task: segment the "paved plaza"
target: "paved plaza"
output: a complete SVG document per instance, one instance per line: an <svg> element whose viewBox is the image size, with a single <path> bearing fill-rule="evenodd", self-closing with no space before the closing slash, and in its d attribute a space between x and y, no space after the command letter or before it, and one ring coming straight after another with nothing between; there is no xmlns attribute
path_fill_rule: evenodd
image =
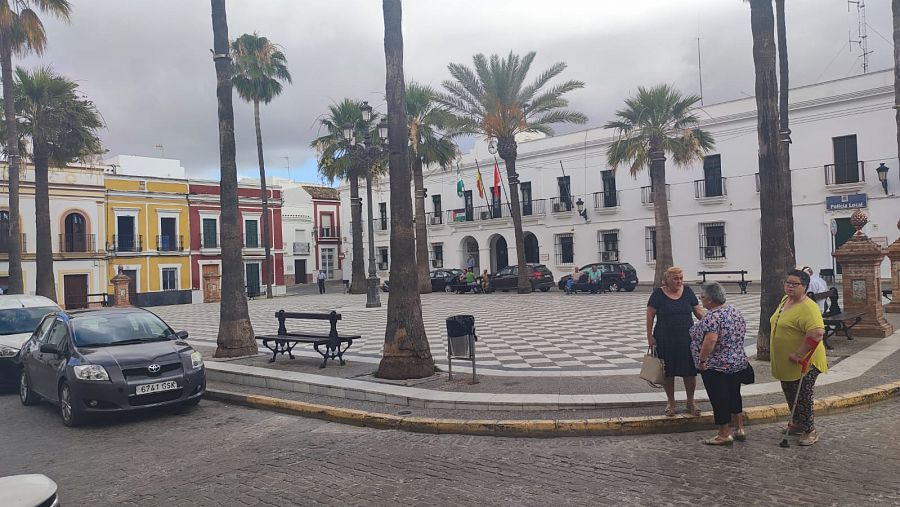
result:
<svg viewBox="0 0 900 507"><path fill-rule="evenodd" d="M437 362L445 361L446 339L445 318L452 315L471 314L476 318L478 367L511 371L575 371L632 374L646 351L645 312L648 293L619 293L566 295L560 291L523 295L502 293L488 294L459 294L436 293L422 295L422 312L431 349ZM362 340L355 342L345 357L371 363L381 357L386 319L388 293L382 293L382 308L365 309L365 295L331 293L252 300L248 302L252 324L257 334L274 334L277 329L276 311L338 311L343 316L337 327L341 333L362 335ZM193 344L214 346L218 328L219 304L194 304L151 308L174 328L188 330ZM731 294L728 300L743 313L747 323L747 346L752 346L758 326L759 294ZM322 326L308 321L294 325ZM315 354L307 349L300 354Z"/></svg>

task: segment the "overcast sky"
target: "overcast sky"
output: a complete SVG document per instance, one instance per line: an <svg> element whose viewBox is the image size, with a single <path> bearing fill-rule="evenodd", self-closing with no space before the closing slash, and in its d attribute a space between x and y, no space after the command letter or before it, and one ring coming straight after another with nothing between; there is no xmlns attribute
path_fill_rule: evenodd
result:
<svg viewBox="0 0 900 507"><path fill-rule="evenodd" d="M637 86L668 82L687 93L698 93L697 40L700 36L704 102L708 104L751 95L754 88L749 6L740 0L467 0L406 0L404 6L405 77L438 87L447 76L448 62L470 63L474 53L538 52L532 70L533 75L559 60L569 64L562 77L585 81L585 88L570 94L571 107L588 115L590 127L603 124ZM180 159L191 177L218 178L218 142L210 3L202 0L72 0L73 12L69 25L45 18L49 45L41 58L33 56L13 62L28 67L47 65L80 84L80 90L96 103L108 126L100 135L109 155L126 154ZM283 94L261 110L266 165L269 175L288 176L288 166L295 180L317 181L315 154L308 144L319 134L317 119L329 105L347 96L367 101L384 112L383 22L379 0L233 0L226 3L230 39L255 31L283 46L294 81ZM792 85L802 85L862 73L861 50L847 38L857 38L857 9L845 0L787 0L787 26ZM869 70L882 70L892 65L890 0L867 0ZM235 96L237 155L241 177L258 175L252 107Z"/></svg>

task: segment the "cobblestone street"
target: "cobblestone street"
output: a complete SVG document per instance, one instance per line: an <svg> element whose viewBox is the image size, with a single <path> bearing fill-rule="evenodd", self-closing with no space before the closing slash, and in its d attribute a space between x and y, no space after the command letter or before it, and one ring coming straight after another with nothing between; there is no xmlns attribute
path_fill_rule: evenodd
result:
<svg viewBox="0 0 900 507"><path fill-rule="evenodd" d="M21 473L45 473L59 483L63 505L173 505L220 506L246 505L585 505L897 505L900 500L900 428L898 399L843 414L818 418L822 440L813 447L778 448L777 425L750 426L748 442L728 448L711 448L698 443L711 432L619 437L524 439L416 434L354 427L205 401L195 410L133 416L77 429L64 428L52 406L22 407L14 394L0 397L2 422L0 476Z"/></svg>

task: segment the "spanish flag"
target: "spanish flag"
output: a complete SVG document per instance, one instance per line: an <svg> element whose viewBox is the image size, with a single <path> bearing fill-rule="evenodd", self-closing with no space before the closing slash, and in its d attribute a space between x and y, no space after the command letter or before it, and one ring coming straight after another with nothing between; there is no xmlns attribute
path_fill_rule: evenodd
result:
<svg viewBox="0 0 900 507"><path fill-rule="evenodd" d="M476 186L478 190L480 198L485 198L485 190L482 179L482 176L480 172L480 167L476 167Z"/></svg>

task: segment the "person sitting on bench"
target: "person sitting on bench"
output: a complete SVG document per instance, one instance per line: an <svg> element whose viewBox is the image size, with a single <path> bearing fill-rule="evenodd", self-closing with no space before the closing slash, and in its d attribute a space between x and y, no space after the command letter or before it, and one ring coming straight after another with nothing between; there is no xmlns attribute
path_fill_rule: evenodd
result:
<svg viewBox="0 0 900 507"><path fill-rule="evenodd" d="M810 281L807 290L807 296L818 304L821 313L824 314L826 310L826 300L831 294L827 284L820 276L816 275L812 269L808 266L804 266L801 270L810 276Z"/></svg>

